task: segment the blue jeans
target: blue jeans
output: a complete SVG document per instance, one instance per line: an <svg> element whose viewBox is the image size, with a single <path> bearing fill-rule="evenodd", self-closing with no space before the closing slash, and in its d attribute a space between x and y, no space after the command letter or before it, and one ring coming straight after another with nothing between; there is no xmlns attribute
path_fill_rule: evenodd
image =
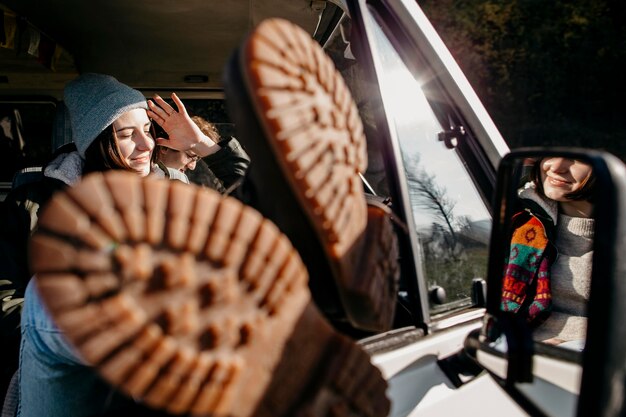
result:
<svg viewBox="0 0 626 417"><path fill-rule="evenodd" d="M67 416L97 416L118 408L129 401L99 378L91 368L83 363L78 355L65 339L62 332L53 323L36 289L35 280L31 279L26 290L21 322L22 336L20 351L19 372L20 400L18 415L22 417Z"/></svg>

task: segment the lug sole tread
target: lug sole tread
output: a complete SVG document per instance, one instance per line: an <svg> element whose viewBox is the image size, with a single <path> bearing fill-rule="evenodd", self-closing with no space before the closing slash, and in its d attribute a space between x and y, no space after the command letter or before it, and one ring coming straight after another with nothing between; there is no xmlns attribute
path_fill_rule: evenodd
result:
<svg viewBox="0 0 626 417"><path fill-rule="evenodd" d="M389 411L385 382L364 351L350 340L336 333L310 302L307 271L288 239L271 223L254 210L213 191L172 181L142 178L133 173L112 171L90 175L67 192L57 193L40 216L39 227L31 241L31 266L36 274L38 289L55 321L78 351L109 383L151 407L178 414L234 416L271 415L307 415L318 417L335 415L382 416ZM288 384L288 397L269 388L285 385L281 378L287 374L298 384ZM355 394L353 386L368 384L368 396ZM323 372L305 372L319 366L320 361L330 364ZM106 207L86 203L95 194ZM167 221L155 221L159 212ZM338 410L348 410L349 414L337 414ZM102 220L102 212L111 217Z"/></svg>
<svg viewBox="0 0 626 417"><path fill-rule="evenodd" d="M303 30L289 22L279 19L268 19L259 25L249 38L242 51L242 68L252 102L283 174L322 243L324 251L330 263L345 312L351 322L359 328L377 331L389 330L393 321L399 275L397 240L389 219L381 219L368 208L360 175L367 167L366 140L357 108L343 79L328 56ZM367 236L376 238L375 245L367 241Z"/></svg>

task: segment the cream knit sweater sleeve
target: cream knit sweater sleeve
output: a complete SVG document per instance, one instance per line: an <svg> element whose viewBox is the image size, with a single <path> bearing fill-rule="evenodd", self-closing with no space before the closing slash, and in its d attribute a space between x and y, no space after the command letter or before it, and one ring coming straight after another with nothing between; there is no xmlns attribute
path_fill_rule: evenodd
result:
<svg viewBox="0 0 626 417"><path fill-rule="evenodd" d="M587 323L586 312L587 302L589 298L593 249L594 219L574 217L559 214L557 223L556 238L555 242L558 252L557 258L551 268L551 287L553 306L553 310L547 321L537 329L534 336L535 340L545 340L551 338L557 338L566 341L585 339Z"/></svg>

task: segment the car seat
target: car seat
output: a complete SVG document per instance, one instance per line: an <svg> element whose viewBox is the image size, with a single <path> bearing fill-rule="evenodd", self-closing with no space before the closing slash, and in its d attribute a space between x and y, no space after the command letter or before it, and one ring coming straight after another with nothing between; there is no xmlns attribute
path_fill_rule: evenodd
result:
<svg viewBox="0 0 626 417"><path fill-rule="evenodd" d="M60 101L57 105L56 110L51 137L51 142L54 153L51 159L58 155L59 150L72 142L72 137L71 126L68 112L64 102ZM20 169L13 174L12 185L12 190L22 185L34 182L40 180L43 176L43 166L32 166Z"/></svg>

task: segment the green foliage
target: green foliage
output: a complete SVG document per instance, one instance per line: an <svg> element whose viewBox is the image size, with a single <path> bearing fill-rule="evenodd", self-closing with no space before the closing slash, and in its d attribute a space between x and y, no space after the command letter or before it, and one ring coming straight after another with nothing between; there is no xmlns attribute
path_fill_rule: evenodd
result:
<svg viewBox="0 0 626 417"><path fill-rule="evenodd" d="M467 247L462 249L462 256L436 256L426 247L424 255L427 262L424 262L425 273L429 288L436 285L442 287L446 292L446 302L450 303L469 298L471 297L472 282L474 278L486 278L486 267L488 255L488 251L486 247L482 246L480 247Z"/></svg>
<svg viewBox="0 0 626 417"><path fill-rule="evenodd" d="M622 23L626 15L626 7L621 0L435 0L419 0L420 4L472 84L505 138L511 147L546 144L605 148L626 160L626 130L621 120L626 109L622 97L626 91L626 28Z"/></svg>

